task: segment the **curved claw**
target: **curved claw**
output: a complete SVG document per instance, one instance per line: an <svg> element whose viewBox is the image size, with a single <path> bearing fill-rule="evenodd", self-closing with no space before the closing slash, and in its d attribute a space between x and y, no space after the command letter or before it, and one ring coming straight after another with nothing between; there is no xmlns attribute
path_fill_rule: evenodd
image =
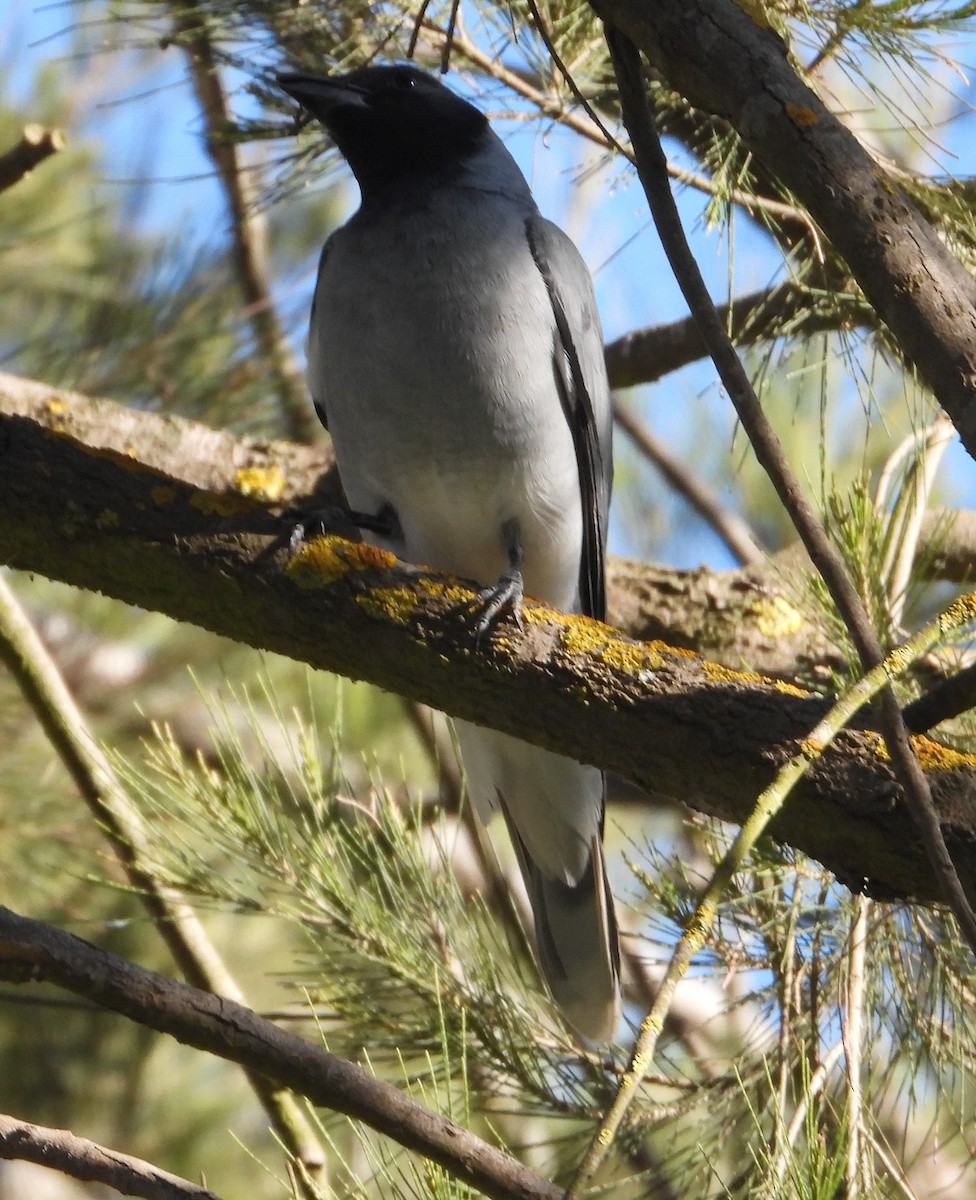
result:
<svg viewBox="0 0 976 1200"><path fill-rule="evenodd" d="M508 555L510 565L501 575L495 584L478 592L474 604L484 607L475 624L476 645L480 646L483 637L491 628L503 610L508 609L521 632L522 628L521 605L524 594L524 585L521 568L523 554L518 520L511 519L502 526L502 532Z"/></svg>
<svg viewBox="0 0 976 1200"><path fill-rule="evenodd" d="M509 610L519 629L524 629L521 614L521 605L524 594L524 585L520 567L514 566L502 573L496 584L477 593L474 604L484 606L475 623L476 644L479 646L485 634L489 632L503 610Z"/></svg>

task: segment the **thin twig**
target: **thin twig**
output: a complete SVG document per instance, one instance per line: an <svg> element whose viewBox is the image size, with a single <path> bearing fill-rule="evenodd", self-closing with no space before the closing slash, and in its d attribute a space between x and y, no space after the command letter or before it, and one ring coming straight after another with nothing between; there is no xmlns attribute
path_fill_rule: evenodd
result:
<svg viewBox="0 0 976 1200"><path fill-rule="evenodd" d="M844 694L802 742L800 752L785 762L770 785L763 790L721 862L717 865L679 939L652 1006L642 1022L628 1066L621 1079L616 1096L604 1116L566 1194L565 1200L578 1200L604 1160L653 1061L656 1046L676 989L692 960L705 944L722 900L736 873L744 869L750 853L801 777L825 751L861 707L889 685L891 681L949 633L976 619L976 593L969 593L953 602L946 610L874 668Z"/></svg>
<svg viewBox="0 0 976 1200"><path fill-rule="evenodd" d="M810 1104L823 1089L832 1070L843 1054L843 1043L838 1039L817 1066L803 1090L785 1134L785 1138L773 1163L769 1175L770 1182L774 1185L782 1182L789 1164L790 1153L804 1125ZM775 1195L775 1190L771 1186L770 1191Z"/></svg>
<svg viewBox="0 0 976 1200"><path fill-rule="evenodd" d="M105 832L127 876L185 977L196 986L244 1004L243 995L196 915L179 891L160 882L152 870L148 834L108 759L93 736L58 669L6 580L0 575L0 660L5 662L101 830ZM290 1094L266 1078L249 1073L248 1080L286 1146L310 1173L321 1171L325 1154L304 1113Z"/></svg>
<svg viewBox="0 0 976 1200"><path fill-rule="evenodd" d="M790 1081L795 1068L792 1049L796 1035L793 1023L793 1018L796 1005L794 992L798 954L796 940L799 897L795 891L789 907L788 925L777 974L777 986L779 994L780 1012L777 1053L777 1071L778 1075L772 1141L772 1152L774 1157L782 1152L786 1133L785 1116L789 1094Z"/></svg>
<svg viewBox="0 0 976 1200"><path fill-rule="evenodd" d="M104 1184L126 1195L141 1197L145 1200L219 1200L213 1192L163 1170L148 1162L104 1147L65 1130L46 1128L0 1114L0 1159L28 1161L52 1169L77 1180Z"/></svg>
<svg viewBox="0 0 976 1200"><path fill-rule="evenodd" d="M867 1129L864 1134L871 1145L872 1150L883 1165L905 1200L919 1200L918 1194L911 1185L910 1181L901 1165L871 1130Z"/></svg>
<svg viewBox="0 0 976 1200"><path fill-rule="evenodd" d="M616 149L633 162L633 150L620 144L586 105L586 113L582 114L567 108L521 75L487 53L455 28L451 49L479 70L504 84L517 94L536 106L540 114L550 117L604 149ZM806 228L814 245L818 260L822 257L819 250L821 235L809 214L793 205L767 197L759 196L740 189L727 189L704 176L669 162L666 169L674 180L709 196L727 199L754 215L763 213L786 222L799 223ZM424 22L424 28L438 40L446 38L446 31L430 20Z"/></svg>
<svg viewBox="0 0 976 1200"><path fill-rule="evenodd" d="M637 158L637 169L666 252L691 310L698 321L719 374L759 461L766 471L850 633L866 672L882 661L884 654L865 608L847 574L841 557L830 541L817 514L807 500L711 302L697 264L688 246L667 178L666 161L645 94L639 54L633 43L617 30L608 27L607 34L618 82L623 113ZM935 873L965 939L976 953L976 919L946 847L928 784L916 758L894 693L888 688L881 693L881 723L896 779L902 788Z"/></svg>
<svg viewBox="0 0 976 1200"><path fill-rule="evenodd" d="M39 163L55 153L64 149L68 145L64 135L59 129L49 130L38 124L32 123L24 127L20 142L0 156L0 192L5 191L29 175Z"/></svg>
<svg viewBox="0 0 976 1200"><path fill-rule="evenodd" d="M204 144L220 179L229 212L234 249L234 261L246 307L246 314L258 343L272 370L287 436L298 442L312 442L319 435L319 426L277 318L267 274L263 241L247 192L237 144L230 137L232 122L213 46L193 0L183 0L178 4L180 41L186 52L192 84L204 121Z"/></svg>
<svg viewBox="0 0 976 1200"><path fill-rule="evenodd" d="M560 1200L561 1190L499 1149L353 1063L273 1025L237 1003L182 984L124 960L63 931L0 907L0 978L19 983L29 980L45 980L84 996L144 1026L278 1080L316 1104L360 1120L406 1147L442 1165L452 1175L498 1200Z"/></svg>
<svg viewBox="0 0 976 1200"><path fill-rule="evenodd" d="M944 454L956 434L948 415L940 410L933 422L914 439L915 458L908 466L899 498L891 518L894 528L888 554L882 569L882 576L886 582L890 619L894 628L901 625L910 579L917 556L923 521L936 475Z"/></svg>
<svg viewBox="0 0 976 1200"><path fill-rule="evenodd" d="M765 563L766 555L753 536L748 524L736 513L720 504L717 498L698 476L669 451L666 445L618 399L614 398L613 411L616 424L625 431L644 456L655 465L669 483L705 521L722 540L740 565Z"/></svg>
<svg viewBox="0 0 976 1200"><path fill-rule="evenodd" d="M847 957L847 978L846 997L841 1028L847 1067L848 1117L848 1141L845 1178L848 1196L853 1198L868 1194L864 1145L865 1128L862 1080L862 1060L866 974L865 970L868 923L871 902L866 896L856 896Z"/></svg>

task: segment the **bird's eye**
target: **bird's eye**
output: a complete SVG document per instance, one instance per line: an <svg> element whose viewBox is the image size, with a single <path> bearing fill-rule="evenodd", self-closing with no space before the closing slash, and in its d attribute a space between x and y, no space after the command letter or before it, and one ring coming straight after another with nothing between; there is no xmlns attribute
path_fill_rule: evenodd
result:
<svg viewBox="0 0 976 1200"><path fill-rule="evenodd" d="M416 85L416 78L411 72L405 71L397 73L394 79L395 87L400 90L408 90L413 89Z"/></svg>

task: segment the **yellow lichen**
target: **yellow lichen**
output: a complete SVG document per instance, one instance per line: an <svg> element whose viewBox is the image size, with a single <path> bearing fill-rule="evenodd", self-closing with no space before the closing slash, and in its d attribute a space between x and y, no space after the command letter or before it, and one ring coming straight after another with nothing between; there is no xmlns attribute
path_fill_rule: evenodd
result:
<svg viewBox="0 0 976 1200"><path fill-rule="evenodd" d="M396 564L395 556L379 548L363 543L354 543L336 535L327 534L308 541L286 567L286 574L298 587L309 588L325 587L335 582L349 572L391 567Z"/></svg>
<svg viewBox="0 0 976 1200"><path fill-rule="evenodd" d="M398 625L406 625L417 608L418 600L416 593L408 587L391 587L389 588L372 588L356 597L356 602L371 618Z"/></svg>
<svg viewBox="0 0 976 1200"><path fill-rule="evenodd" d="M654 643L641 643L628 641L605 625L585 617L557 614L562 625L561 644L570 655L583 654L592 656L613 669L635 675L643 671L663 669L665 662Z"/></svg>
<svg viewBox="0 0 976 1200"><path fill-rule="evenodd" d="M784 695L796 697L809 697L812 693L808 690L781 680L775 680L765 679L765 683L772 686L776 691Z"/></svg>
<svg viewBox="0 0 976 1200"><path fill-rule="evenodd" d="M701 660L701 666L704 674L714 681L720 683L735 683L752 686L767 684L772 682L756 671L737 670L709 660Z"/></svg>
<svg viewBox="0 0 976 1200"><path fill-rule="evenodd" d="M747 686L762 686L792 697L807 697L812 694L807 690L792 684L765 676L755 671L734 669L719 663L704 659L700 661L703 672L716 683L735 683Z"/></svg>
<svg viewBox="0 0 976 1200"><path fill-rule="evenodd" d="M943 771L955 769L965 769L971 771L976 767L976 755L958 751L925 737L917 736L911 739L920 764L925 771Z"/></svg>
<svg viewBox="0 0 976 1200"><path fill-rule="evenodd" d="M424 605L426 597L458 607L471 604L473 597L471 590L463 584L456 583L433 576L419 576L413 586L404 585L370 588L355 597L357 604L373 618L401 625L406 624ZM389 556L392 566L396 561L393 556ZM496 644L504 643L496 639Z"/></svg>
<svg viewBox="0 0 976 1200"><path fill-rule="evenodd" d="M781 594L760 595L750 604L748 612L754 619L759 632L765 637L774 638L793 636L801 629L804 623L804 616Z"/></svg>
<svg viewBox="0 0 976 1200"><path fill-rule="evenodd" d="M976 755L961 752L921 735L913 735L910 740L921 768L927 773L960 769L971 771L976 769ZM871 731L864 735L873 745L874 751L881 760L887 763L891 761L889 752L884 738L881 734Z"/></svg>
<svg viewBox="0 0 976 1200"><path fill-rule="evenodd" d="M285 476L278 465L273 463L269 466L254 465L240 468L235 472L235 484L241 494L258 500L272 503L280 500L284 493L287 481Z"/></svg>

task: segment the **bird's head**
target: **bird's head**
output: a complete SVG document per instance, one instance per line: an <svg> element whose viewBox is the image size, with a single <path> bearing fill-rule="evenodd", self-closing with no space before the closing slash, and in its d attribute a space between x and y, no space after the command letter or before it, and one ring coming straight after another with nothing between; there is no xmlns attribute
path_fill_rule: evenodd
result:
<svg viewBox="0 0 976 1200"><path fill-rule="evenodd" d="M364 67L341 76L289 71L277 76L279 86L323 125L350 166L364 194L406 179L447 172L478 150L489 124L483 114L432 76L410 65Z"/></svg>

